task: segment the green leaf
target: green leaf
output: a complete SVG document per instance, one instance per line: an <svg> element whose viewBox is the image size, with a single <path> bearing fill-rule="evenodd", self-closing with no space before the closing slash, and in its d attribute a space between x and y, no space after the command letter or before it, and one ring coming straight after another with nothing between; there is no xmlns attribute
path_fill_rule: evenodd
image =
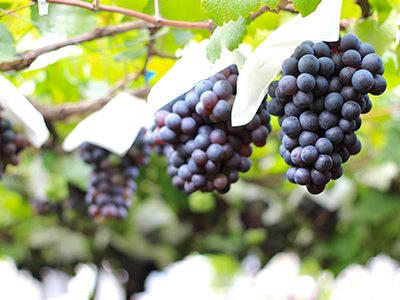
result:
<svg viewBox="0 0 400 300"><path fill-rule="evenodd" d="M113 0L111 4L112 4L116 6L133 10L137 11L142 12L145 7L147 7L148 3L151 0Z"/></svg>
<svg viewBox="0 0 400 300"><path fill-rule="evenodd" d="M160 12L162 16L168 19L178 20L183 21L190 21L194 22L207 20L208 18L204 11L200 7L199 0L175 0L171 1L170 0L166 1L163 1Z"/></svg>
<svg viewBox="0 0 400 300"><path fill-rule="evenodd" d="M47 35L51 32L56 32L65 35L72 36L95 30L96 24L94 17L94 13L86 9L67 5L51 4L49 6L49 14L41 17L38 12L38 6L32 6L31 11L31 19L36 22L42 25L44 27L38 27L38 29L43 35Z"/></svg>
<svg viewBox="0 0 400 300"><path fill-rule="evenodd" d="M210 39L210 40L206 47L207 51L207 57L213 64L219 57L224 45L228 50L232 51L237 48L242 41L244 36L247 34L247 25L251 23L251 18L249 17L245 19L241 17L237 22L231 21L221 27L217 27Z"/></svg>
<svg viewBox="0 0 400 300"><path fill-rule="evenodd" d="M1 24L0 25L0 63L12 61L16 59L16 51L13 45L14 41L14 39L12 35L7 29L5 25Z"/></svg>
<svg viewBox="0 0 400 300"><path fill-rule="evenodd" d="M304 17L310 14L315 11L321 0L293 0L292 2L295 10L296 10Z"/></svg>
<svg viewBox="0 0 400 300"><path fill-rule="evenodd" d="M382 24L389 16L392 10L392 6L390 4L387 0L370 0L369 2L373 9L378 11L378 16L379 24Z"/></svg>
<svg viewBox="0 0 400 300"><path fill-rule="evenodd" d="M240 17L247 18L251 12L257 12L262 4L268 5L271 9L275 9L280 0L265 0L267 1L257 0L250 1L246 0L239 0L235 1L227 0L204 0L201 2L201 6L207 16L214 20L217 25L220 26L232 20L237 21Z"/></svg>
<svg viewBox="0 0 400 300"><path fill-rule="evenodd" d="M397 16L393 11L390 15L385 22L381 26L377 21L370 18L364 19L363 21L354 23L349 26L348 31L354 33L359 37L361 41L369 43L375 47L375 51L378 55L382 55L385 50L393 43L397 28Z"/></svg>

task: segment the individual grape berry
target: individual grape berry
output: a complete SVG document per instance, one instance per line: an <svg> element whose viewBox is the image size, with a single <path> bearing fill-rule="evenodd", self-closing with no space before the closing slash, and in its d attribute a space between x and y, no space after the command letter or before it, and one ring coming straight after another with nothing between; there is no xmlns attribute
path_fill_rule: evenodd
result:
<svg viewBox="0 0 400 300"><path fill-rule="evenodd" d="M368 91L373 95L381 95L386 89L387 85L386 81L381 75L377 74L375 74L374 77L374 82L372 88Z"/></svg>
<svg viewBox="0 0 400 300"><path fill-rule="evenodd" d="M355 68L351 67L344 67L339 73L339 79L342 84L348 86L349 86L353 83L351 81L354 74L357 70Z"/></svg>
<svg viewBox="0 0 400 300"><path fill-rule="evenodd" d="M342 61L345 66L353 67L354 68L358 68L361 64L361 55L355 50L351 49L344 52L342 57Z"/></svg>
<svg viewBox="0 0 400 300"><path fill-rule="evenodd" d="M334 73L335 69L335 65L333 61L328 57L320 57L318 59L320 67L319 66L318 74L324 77L328 77L330 76Z"/></svg>
<svg viewBox="0 0 400 300"><path fill-rule="evenodd" d="M309 169L307 168L299 168L295 171L294 176L294 180L297 184L302 185L306 185L311 183L312 182L311 178L311 174Z"/></svg>
<svg viewBox="0 0 400 300"><path fill-rule="evenodd" d="M291 95L297 92L298 88L297 86L296 77L295 77L291 75L286 75L282 77L281 78L278 85L280 90L281 91L286 95Z"/></svg>
<svg viewBox="0 0 400 300"><path fill-rule="evenodd" d="M326 96L324 102L325 109L332 113L338 113L341 109L343 105L344 101L343 97L338 93L337 92L334 92L330 93Z"/></svg>
<svg viewBox="0 0 400 300"><path fill-rule="evenodd" d="M322 42L318 42L314 44L312 48L314 52L314 54L317 58L324 57L329 57L331 54L332 53L330 49L326 43Z"/></svg>
<svg viewBox="0 0 400 300"><path fill-rule="evenodd" d="M293 116L288 116L282 123L282 129L285 134L291 137L299 135L302 130L299 119L298 118Z"/></svg>
<svg viewBox="0 0 400 300"><path fill-rule="evenodd" d="M341 112L342 117L348 120L355 120L361 113L361 109L359 105L356 102L352 101L348 101L344 103L342 107Z"/></svg>
<svg viewBox="0 0 400 300"><path fill-rule="evenodd" d="M319 63L318 59L313 55L309 54L306 54L299 59L298 67L300 72L303 73L309 73L313 75L315 75L318 71L320 66Z"/></svg>
<svg viewBox="0 0 400 300"><path fill-rule="evenodd" d="M350 49L352 49L357 50L361 43L361 42L358 37L354 34L350 33L347 33L341 38L340 43L340 48L341 52L345 52Z"/></svg>
<svg viewBox="0 0 400 300"><path fill-rule="evenodd" d="M281 67L283 75L289 75L298 76L300 73L298 69L298 61L296 58L292 57L287 59L283 62ZM276 95L273 95L272 91L268 90L268 95L269 93L270 97L274 97ZM270 84L271 90L275 85Z"/></svg>
<svg viewBox="0 0 400 300"><path fill-rule="evenodd" d="M305 92L309 92L315 88L316 82L315 78L311 74L305 73L301 73L297 78L297 82L295 77L295 82L297 83L297 87L302 91ZM290 94L294 94L297 90L297 89L292 93Z"/></svg>
<svg viewBox="0 0 400 300"><path fill-rule="evenodd" d="M233 90L231 84L226 80L220 80L215 83L213 87L213 90L217 96L221 99L226 99L231 95Z"/></svg>
<svg viewBox="0 0 400 300"><path fill-rule="evenodd" d="M354 73L354 74L351 80L351 82L354 88L358 91L363 94L368 93L371 88L373 87L374 83L374 78L372 74L367 70L359 70Z"/></svg>
<svg viewBox="0 0 400 300"><path fill-rule="evenodd" d="M302 44L298 46L294 49L293 57L298 60L305 55L310 54L310 55L314 55L313 47L307 44Z"/></svg>
<svg viewBox="0 0 400 300"><path fill-rule="evenodd" d="M383 65L382 59L381 59L379 55L372 53L367 55L362 59L361 68L369 71L373 74L379 74L379 72L381 69Z"/></svg>
<svg viewBox="0 0 400 300"><path fill-rule="evenodd" d="M310 106L312 104L313 100L313 95L311 92L307 92L307 93L300 90L293 96L293 102L297 107L302 108L306 108Z"/></svg>
<svg viewBox="0 0 400 300"><path fill-rule="evenodd" d="M203 80L199 82L198 82L195 87L195 91L198 96L200 96L203 92L212 90L213 86L213 83L211 81L207 80Z"/></svg>

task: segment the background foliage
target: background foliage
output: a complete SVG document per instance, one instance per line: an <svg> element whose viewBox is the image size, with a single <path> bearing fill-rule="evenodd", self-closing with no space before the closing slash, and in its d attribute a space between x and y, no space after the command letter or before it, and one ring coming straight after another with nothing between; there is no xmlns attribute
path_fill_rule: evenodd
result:
<svg viewBox="0 0 400 300"><path fill-rule="evenodd" d="M8 79L27 95L44 115L52 136L41 150L30 149L22 152L22 163L16 167L10 166L0 184L0 254L12 257L20 268L27 268L40 280L43 266L60 268L71 274L77 262L92 262L99 266L106 260L112 260L114 269L123 268L129 273L129 281L125 284L128 296L143 289L144 279L151 270L159 269L194 252L230 259L230 267L223 272L234 272L234 266L248 254L257 254L264 264L276 253L291 250L296 252L306 261L312 261L317 270L331 269L336 275L350 263L364 263L375 254L384 253L400 260L400 178L399 173L400 159L399 68L400 48L399 21L400 5L398 0L343 1L341 33L354 32L364 42L372 44L383 59L388 88L384 95L372 98L374 109L362 119L364 124L359 132L363 145L363 151L344 165L345 173L343 178L329 185L327 193L312 197L300 188L285 181L284 174L287 167L278 154L279 140L277 119L272 119L274 131L265 147L255 149L252 158L254 167L225 195L196 193L188 197L173 188L165 171L164 159L153 154L150 164L142 170L128 220L93 222L87 215L84 201L88 169L75 153L64 153L60 147L63 140L89 110L61 117L53 112L67 104L78 106L86 101L105 102L121 91L146 97L149 89L173 66L184 45L193 40L198 42L210 36L210 30L185 26L148 26L118 34L98 38L50 52L38 57L31 65L19 70L15 65L17 54L67 40L79 35L137 20L133 17L105 11L96 12L80 7L50 3L48 16L39 16L36 2L0 0L0 11L11 11L27 6L10 14L0 13L0 68ZM206 22L212 18L217 26L211 38L208 56L212 60L218 57L221 44L233 50L241 41L253 49L281 24L296 16L295 10L305 16L314 10L320 1L292 1L293 5L284 1L246 1L237 1L237 7L230 7L232 1L207 1L159 0L159 13L165 19L189 22ZM152 16L157 14L153 0L102 0L100 4L126 8ZM263 3L270 7L258 15L250 14L258 11Z"/></svg>

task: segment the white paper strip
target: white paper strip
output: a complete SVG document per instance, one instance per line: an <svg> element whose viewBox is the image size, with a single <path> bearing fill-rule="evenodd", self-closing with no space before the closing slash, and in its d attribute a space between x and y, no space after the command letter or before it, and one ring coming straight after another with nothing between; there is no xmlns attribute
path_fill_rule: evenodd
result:
<svg viewBox="0 0 400 300"><path fill-rule="evenodd" d="M0 75L0 106L5 110L4 117L12 122L23 126L25 136L34 147L39 148L49 139L49 132L45 124L43 117L22 93L6 78Z"/></svg>
<svg viewBox="0 0 400 300"><path fill-rule="evenodd" d="M47 0L38 0L39 15L41 16L46 15L48 14L49 2L48 4Z"/></svg>
<svg viewBox="0 0 400 300"><path fill-rule="evenodd" d="M79 147L82 143L86 141L101 147L119 155L123 155L127 152L134 142L141 128L150 128L153 122L153 116L148 113L146 102L142 99L125 93L120 93L99 111L93 113L78 124L74 129L67 137L64 141L62 147L66 151L72 151Z"/></svg>
<svg viewBox="0 0 400 300"><path fill-rule="evenodd" d="M237 50L231 52L225 47L222 49L221 56L213 65L209 62L206 56L206 46L209 40L205 40L200 43L192 46L186 51L185 49L183 56L152 88L148 96L148 103L150 112L153 114L162 107L164 106L181 95L187 92L197 84L201 80L208 78L232 64L237 64L239 68L244 64L246 57Z"/></svg>
<svg viewBox="0 0 400 300"><path fill-rule="evenodd" d="M292 54L296 46L305 40L320 41L337 41L339 34L341 6L343 0L322 0L316 10L308 16L303 18L299 15L282 25L260 44L248 58L244 64L244 66L238 77L237 90L237 95L232 110L232 126L239 126L244 125L251 121L255 114L267 91L268 86L274 79L280 71L282 62Z"/></svg>

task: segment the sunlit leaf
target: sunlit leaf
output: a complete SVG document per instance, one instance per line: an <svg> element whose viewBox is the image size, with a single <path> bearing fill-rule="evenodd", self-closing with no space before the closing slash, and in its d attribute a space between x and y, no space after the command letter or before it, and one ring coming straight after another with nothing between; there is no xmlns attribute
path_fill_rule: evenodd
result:
<svg viewBox="0 0 400 300"><path fill-rule="evenodd" d="M318 5L320 4L321 0L293 0L292 2L295 10L299 11L300 14L304 17L315 11Z"/></svg>
<svg viewBox="0 0 400 300"><path fill-rule="evenodd" d="M6 26L2 24L0 24L0 63L12 61L17 59L16 52L16 51L13 45L14 43L14 39L11 33L8 31Z"/></svg>
<svg viewBox="0 0 400 300"><path fill-rule="evenodd" d="M240 17L247 18L251 12L255 12L258 11L261 5L264 4L268 5L271 9L275 8L279 2L279 0L265 0L267 1L257 0L252 1L242 0L233 1L227 0L202 0L201 5L202 8L207 15L215 21L218 26L222 26L223 24L232 21L237 21Z"/></svg>
<svg viewBox="0 0 400 300"><path fill-rule="evenodd" d="M209 42L207 45L207 58L213 63L219 58L223 47L225 47L229 50L232 51L238 48L239 44L242 42L243 38L247 33L247 25L251 23L251 18L243 19L245 18L239 18L239 20L235 22L231 21L223 26L216 29L211 37Z"/></svg>

